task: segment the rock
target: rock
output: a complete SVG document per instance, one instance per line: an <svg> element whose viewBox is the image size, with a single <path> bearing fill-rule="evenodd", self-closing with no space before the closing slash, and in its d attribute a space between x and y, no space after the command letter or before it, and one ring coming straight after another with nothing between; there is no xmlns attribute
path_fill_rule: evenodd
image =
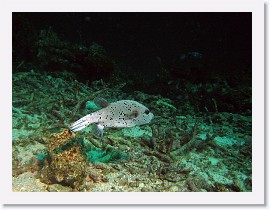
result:
<svg viewBox="0 0 270 210"><path fill-rule="evenodd" d="M172 185L174 186L172 186L167 190L170 192L178 192L179 190L178 186Z"/></svg>
<svg viewBox="0 0 270 210"><path fill-rule="evenodd" d="M26 172L12 179L12 191L15 192L46 192L47 186L47 185L41 182L40 181L40 180L35 178L35 174L28 172Z"/></svg>
<svg viewBox="0 0 270 210"><path fill-rule="evenodd" d="M90 169L88 172L88 176L95 182L97 182L101 180L101 176L100 172L96 169Z"/></svg>
<svg viewBox="0 0 270 210"><path fill-rule="evenodd" d="M72 188L65 186L63 186L59 184L52 184L54 185L49 185L47 189L49 192L72 192Z"/></svg>

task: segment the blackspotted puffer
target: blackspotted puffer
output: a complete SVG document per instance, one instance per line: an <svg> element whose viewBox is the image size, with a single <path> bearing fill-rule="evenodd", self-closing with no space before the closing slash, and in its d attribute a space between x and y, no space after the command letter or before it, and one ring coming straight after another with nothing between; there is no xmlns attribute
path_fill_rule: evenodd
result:
<svg viewBox="0 0 270 210"><path fill-rule="evenodd" d="M75 122L71 124L70 129L71 132L76 132L83 129L92 123L96 123L101 135L103 135L103 131L104 127L117 127L121 128L128 127L132 127L137 125L141 125L150 123L154 116L149 110L149 109L140 103L132 100L121 100L116 102L110 103L103 103L103 108L97 111L87 115Z"/></svg>

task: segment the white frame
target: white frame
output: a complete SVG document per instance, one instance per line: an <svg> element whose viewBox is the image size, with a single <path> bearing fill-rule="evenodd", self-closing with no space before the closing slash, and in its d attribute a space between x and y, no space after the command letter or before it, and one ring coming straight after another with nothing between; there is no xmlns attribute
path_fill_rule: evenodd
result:
<svg viewBox="0 0 270 210"><path fill-rule="evenodd" d="M1 171L1 181L2 202L6 204L264 204L264 95L264 4L263 0L188 0L181 1L167 0L144 0L141 4L139 0L94 0L90 1L80 0L73 1L69 0L1 0L0 16L1 26L1 70L1 79L0 83L1 97L1 143L0 151ZM63 11L69 12L114 11L126 11L130 12L137 11L194 12L252 12L252 97L252 105L253 109L252 116L253 149L252 164L252 171L253 181L252 192L206 192L175 192L171 193L151 192L135 193L89 192L85 193L81 192L56 193L12 192L11 157L12 142L11 103L12 83L11 79L12 73L12 52L11 47L12 33L11 29L12 25L12 12L43 12L52 11L56 12Z"/></svg>

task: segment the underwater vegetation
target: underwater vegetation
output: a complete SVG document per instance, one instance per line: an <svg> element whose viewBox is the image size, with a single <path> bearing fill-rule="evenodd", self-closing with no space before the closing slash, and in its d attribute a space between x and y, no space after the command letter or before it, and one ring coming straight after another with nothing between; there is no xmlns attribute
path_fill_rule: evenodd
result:
<svg viewBox="0 0 270 210"><path fill-rule="evenodd" d="M252 191L252 148L251 87L227 81L204 74L207 65L201 65L205 55L196 51L184 52L179 55L179 61L171 65L162 64L163 70L159 77L147 82L138 75L137 79L123 73L117 63L102 46L94 42L87 47L65 41L50 28L34 35L35 44L31 49L31 55L36 61L27 64L26 56L15 50L14 69L12 77L12 163L13 191L31 191L68 192L72 191L89 192L194 192L245 192ZM110 104L124 100L135 101L146 106L155 117L144 123L124 127L108 126L101 137L97 131L95 122L77 132L72 132L72 123L91 113L95 113L103 108L94 103L97 97L103 97ZM203 82L200 74L211 77L211 79ZM138 112L128 116L129 120L138 117ZM20 39L24 34L19 34L14 40ZM21 46L25 54L27 46Z"/></svg>

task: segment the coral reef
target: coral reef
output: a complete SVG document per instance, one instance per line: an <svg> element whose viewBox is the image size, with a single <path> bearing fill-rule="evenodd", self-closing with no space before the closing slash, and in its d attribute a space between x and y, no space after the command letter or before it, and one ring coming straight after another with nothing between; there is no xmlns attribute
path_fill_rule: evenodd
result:
<svg viewBox="0 0 270 210"><path fill-rule="evenodd" d="M65 186L69 186L73 188L79 188L83 181L86 175L86 163L85 159L80 153L80 148L78 147L74 147L69 150L65 151L64 151L58 154L50 154L50 163L47 165L45 165L41 172L40 176L43 181L50 183L60 183Z"/></svg>
<svg viewBox="0 0 270 210"><path fill-rule="evenodd" d="M170 14L166 17L141 13L134 16L137 21L126 18L131 14L75 13L54 14L24 13L13 13L12 76L12 177L13 191L28 192L163 192L252 192L252 134L251 37L247 33L252 27L247 25L251 15L234 13L229 17L224 14L215 14L219 22L209 24L209 14L206 22L201 24L201 14ZM96 125L92 124L74 134L70 128L72 123L84 116L98 110L105 105L121 100L133 100L144 104L155 117L149 124L123 128L106 128L102 137L96 132ZM241 24L243 33L231 31L232 19ZM141 24L142 20L150 21L151 24ZM139 111L128 116L136 117ZM247 42L242 42L244 36Z"/></svg>
<svg viewBox="0 0 270 210"><path fill-rule="evenodd" d="M64 129L62 132L58 133L54 133L50 139L48 143L48 147L50 151L54 151L55 149L59 148L64 145L66 144L73 139L76 135L75 133L72 133L68 130L70 129Z"/></svg>
<svg viewBox="0 0 270 210"><path fill-rule="evenodd" d="M252 191L251 164L252 151L251 124L251 117L242 114L207 110L208 114L196 113L194 107L188 105L189 101L180 105L171 99L156 95L147 94L138 91L129 93L124 92L125 83L120 83L116 86L110 86L114 83L98 82L89 85L70 79L70 73L43 73L34 71L13 73L13 173L14 183L26 173L31 173L46 186L43 191L105 191L170 192L179 191L183 192L196 191ZM121 129L107 128L102 139L94 134L94 127L90 126L75 135L69 131L68 127L71 122L98 108L90 104L96 96L101 96L111 101L116 101L120 99L128 99L137 100L147 105L156 116L151 124L138 127ZM185 108L186 114L181 113ZM20 190L14 186L15 191Z"/></svg>

